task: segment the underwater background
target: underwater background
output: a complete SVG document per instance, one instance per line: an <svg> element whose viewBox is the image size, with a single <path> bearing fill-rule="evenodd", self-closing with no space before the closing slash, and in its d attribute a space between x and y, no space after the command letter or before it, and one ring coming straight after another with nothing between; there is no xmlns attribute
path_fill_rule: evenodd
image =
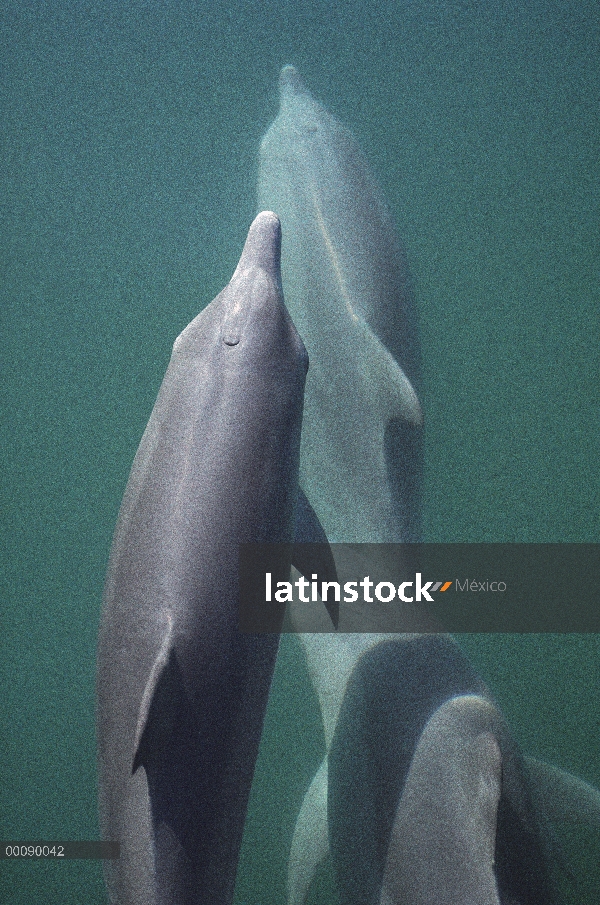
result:
<svg viewBox="0 0 600 905"><path fill-rule="evenodd" d="M0 665L0 839L92 839L98 836L94 720L95 647L103 581L112 534L129 470L178 333L230 279L254 213L259 141L277 112L277 78L281 65L293 62L316 97L357 135L383 188L410 263L419 313L423 358L422 402L426 417L425 539L430 542L596 542L600 541L599 190L600 5L578 1L380 2L187 2L7 0L0 5L1 267L2 507ZM600 646L595 635L470 636L459 639L492 689L524 751L555 763L600 786ZM236 892L235 905L281 905L285 900L286 864L296 813L325 749L318 710L297 637L284 636L251 798ZM99 861L0 863L1 905L99 905L106 900ZM600 830L557 827L558 844L575 878L563 880L564 902L594 905L600 901ZM336 902L329 865L325 865L314 884L309 905Z"/></svg>

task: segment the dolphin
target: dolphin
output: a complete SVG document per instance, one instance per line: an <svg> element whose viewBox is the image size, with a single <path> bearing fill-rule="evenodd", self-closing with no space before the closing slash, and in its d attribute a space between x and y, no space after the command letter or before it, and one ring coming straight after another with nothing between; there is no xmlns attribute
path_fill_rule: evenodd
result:
<svg viewBox="0 0 600 905"><path fill-rule="evenodd" d="M589 784L550 765L520 755L501 714L489 699L477 695L461 695L448 700L431 715L416 745L393 822L386 859L379 905L453 905L457 902L476 902L485 905L520 902L547 902L553 893L548 882L548 820L571 820L599 828L599 791Z"/></svg>
<svg viewBox="0 0 600 905"><path fill-rule="evenodd" d="M293 66L285 66L280 73L280 110L261 142L258 184L258 205L276 210L283 224L282 273L288 308L306 346L312 364L306 385L299 481L330 542L398 542L418 539L419 487L422 413L413 382L418 379L419 357L414 306L405 264L387 208L354 136L313 98Z"/></svg>
<svg viewBox="0 0 600 905"><path fill-rule="evenodd" d="M498 736L502 734L501 721L492 705L479 696L466 695L448 699L429 719L416 746L393 825L384 874L380 905L393 905L400 902L410 905L453 905L464 902L476 902L482 905L501 905L494 869L498 812L502 789L502 754Z"/></svg>
<svg viewBox="0 0 600 905"><path fill-rule="evenodd" d="M449 636L430 634L381 643L362 656L349 680L329 755L328 813L330 845L342 905L363 905L366 901L383 905L448 905L472 901L486 905L551 905L556 899L549 863L545 824L536 811L527 767L503 719L483 683L456 643Z"/></svg>
<svg viewBox="0 0 600 905"><path fill-rule="evenodd" d="M510 736L497 710L484 698L474 695L464 695L449 699L430 717L418 741L405 782L392 829L379 905L394 905L401 902L407 905L452 905L459 902L476 902L482 905L500 905L501 901L495 869L499 812L504 788L510 786L505 773L510 773L512 756ZM513 806L516 812L520 804L518 794Z"/></svg>
<svg viewBox="0 0 600 905"><path fill-rule="evenodd" d="M106 879L111 903L122 905L229 905L232 900L243 826L278 643L279 612L274 614L274 633L242 634L238 628L238 547L243 541L291 544L294 534L304 384L308 365L307 352L284 305L280 273L280 221L269 211L259 214L251 225L240 261L228 286L179 334L154 407L135 458L119 514L108 567L98 643L97 714L100 819L103 838L121 842L121 859L107 863ZM284 556L281 569L290 571Z"/></svg>
<svg viewBox="0 0 600 905"><path fill-rule="evenodd" d="M420 497L422 466L422 414L417 394L420 360L415 309L407 265L384 200L355 137L310 94L293 65L283 67L279 78L280 110L261 142L258 184L258 204L276 209L283 223L282 270L288 308L305 342L311 363L306 385L299 480L330 542L399 542L420 540ZM383 635L347 634L342 631L336 635L301 634L309 670L321 707L327 748L331 741L347 680L361 654L382 640ZM292 844L288 882L289 905L302 903L315 870L328 851L326 826L327 764L326 757L304 799Z"/></svg>

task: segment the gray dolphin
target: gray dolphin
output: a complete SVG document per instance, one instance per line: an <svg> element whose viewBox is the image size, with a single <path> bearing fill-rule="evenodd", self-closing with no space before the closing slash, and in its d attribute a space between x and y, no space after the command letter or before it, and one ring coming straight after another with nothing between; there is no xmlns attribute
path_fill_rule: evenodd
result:
<svg viewBox="0 0 600 905"><path fill-rule="evenodd" d="M331 542L396 542L420 540L420 493L422 462L422 414L414 387L419 381L419 351L415 312L406 263L385 202L354 136L309 93L293 65L280 71L280 112L261 142L258 188L259 205L276 209L283 225L282 270L288 307L306 345L311 363L306 386L299 481ZM301 635L312 680L321 705L327 748L331 742L346 682L361 653L383 640L381 635L343 634L334 635ZM293 838L288 885L290 905L302 903L317 865L328 852L326 823L327 763L325 759L306 795Z"/></svg>
<svg viewBox="0 0 600 905"><path fill-rule="evenodd" d="M272 212L262 212L252 224L238 265L228 286L190 324L175 341L172 357L131 471L114 536L105 588L98 649L97 702L101 827L103 837L121 842L121 858L108 864L106 878L111 902L121 905L228 905L232 899L244 820L278 643L278 634L245 635L238 632L238 545L245 541L292 542L294 529L304 384L308 365L307 353L284 305L280 275L280 222Z"/></svg>
<svg viewBox="0 0 600 905"><path fill-rule="evenodd" d="M285 66L280 73L280 112L261 141L257 204L277 211L283 225L282 272L289 311L306 345L311 364L306 386L299 480L330 542L396 542L418 539L418 507L412 498L418 494L422 413L413 383L418 377L419 358L414 309L405 265L386 206L353 134L325 110L303 85L294 66Z"/></svg>
<svg viewBox="0 0 600 905"><path fill-rule="evenodd" d="M393 824L384 874L380 905L453 905L472 902L478 905L500 905L499 891L494 870L498 814L510 737L497 710L486 699L473 695L464 695L449 699L429 718L416 747Z"/></svg>
<svg viewBox="0 0 600 905"><path fill-rule="evenodd" d="M480 905L549 901L544 852L539 835L545 828L544 819L536 824L536 816L562 820L571 818L598 826L598 791L588 784L553 767L526 758L523 764L503 717L490 701L479 695L461 695L450 698L430 716L414 750L392 826L379 905L452 905L474 901ZM537 799L541 790L552 790L552 799L542 805Z"/></svg>
<svg viewBox="0 0 600 905"><path fill-rule="evenodd" d="M550 872L545 824L537 813L527 767L504 721L481 680L456 643L449 636L431 634L381 643L361 657L348 683L329 755L328 811L330 844L342 905L396 905L446 905L471 902L486 905L550 905L557 900Z"/></svg>

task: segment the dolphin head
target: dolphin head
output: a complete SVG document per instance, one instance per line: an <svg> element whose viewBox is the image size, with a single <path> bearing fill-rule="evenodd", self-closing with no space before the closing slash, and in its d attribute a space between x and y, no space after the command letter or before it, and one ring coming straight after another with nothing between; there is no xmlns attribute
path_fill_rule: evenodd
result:
<svg viewBox="0 0 600 905"><path fill-rule="evenodd" d="M334 119L305 85L297 69L292 65L286 65L281 70L279 78L279 92L280 108L279 115L285 117L287 113L295 120L294 126L309 136L317 132L325 126L330 127Z"/></svg>
<svg viewBox="0 0 600 905"><path fill-rule="evenodd" d="M257 215L251 226L239 262L229 283L211 304L206 308L184 329L175 342L173 349L173 358L201 353L203 358L210 349L213 356L224 357L223 366L229 369L255 373L257 369L273 376L276 372L284 382L298 378L303 382L308 368L308 354L284 304L280 267L281 253L281 225L278 216L268 210Z"/></svg>

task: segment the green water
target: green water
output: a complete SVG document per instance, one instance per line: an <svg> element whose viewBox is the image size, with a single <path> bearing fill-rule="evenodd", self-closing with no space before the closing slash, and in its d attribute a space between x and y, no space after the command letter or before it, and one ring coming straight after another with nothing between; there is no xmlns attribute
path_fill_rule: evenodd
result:
<svg viewBox="0 0 600 905"><path fill-rule="evenodd" d="M258 143L277 109L276 82L280 65L293 62L316 95L357 134L381 183L406 248L414 279L422 335L426 437L425 535L428 541L598 541L600 430L598 387L598 124L600 7L582 2L467 2L225 3L6 1L1 8L1 157L2 479L0 838L88 838L97 836L94 723L94 659L101 590L111 536L128 472L178 331L228 282L254 211ZM499 700L524 750L557 763L600 785L598 690L600 657L597 637L468 637L461 639ZM251 803L235 905L273 905L284 902L286 861L297 808L324 751L319 716L296 638L283 641ZM1 905L95 905L106 900L97 862L0 864ZM600 899L600 833L558 828L560 843L578 881L565 887L565 901L596 905ZM312 903L335 901L327 864L312 889Z"/></svg>

